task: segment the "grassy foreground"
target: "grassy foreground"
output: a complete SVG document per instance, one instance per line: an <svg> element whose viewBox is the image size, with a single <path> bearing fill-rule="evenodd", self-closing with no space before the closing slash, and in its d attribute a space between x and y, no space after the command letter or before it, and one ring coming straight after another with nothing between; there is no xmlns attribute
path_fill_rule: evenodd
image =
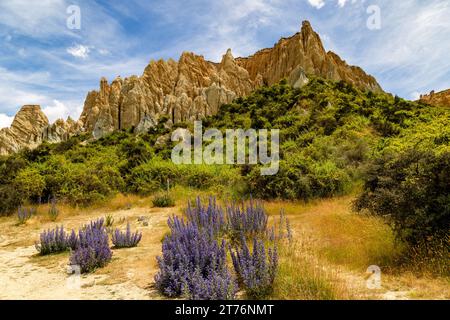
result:
<svg viewBox="0 0 450 320"><path fill-rule="evenodd" d="M317 300L350 299L446 299L450 298L449 278L417 270L414 261L409 264L399 264L405 248L396 243L391 230L379 218L357 214L351 211L353 196L348 196L307 202L265 201L265 206L274 222L283 208L292 225L293 239L292 244L284 243L280 249L280 263L274 291L270 299L312 299ZM109 202L93 207L80 209L69 207L60 207L61 212L56 221L50 221L45 206L38 207L38 213L24 224L18 225L15 217L0 217L0 229L4 231L0 240L0 260L12 253L27 250L28 259L15 269L15 274L23 272L38 280L25 283L15 282L16 286L39 286L40 279L47 284L47 288L35 287L29 288L29 295L21 298L29 298L45 289L47 298L53 299L62 298L57 295L72 296L63 290L67 277L61 269L67 260L67 253L47 257L39 257L31 248L42 230L63 224L69 228L80 226L95 218L110 215L114 218L114 226L121 228L128 222L143 233L143 241L137 248L115 252L113 261L106 267L83 277L85 284L82 291L86 298L117 298L162 299L153 289L153 277L157 271L156 256L160 254L162 237L168 231L165 221L171 214L181 214L186 205L187 199L192 199L199 192L179 187L172 191L176 201L176 207L162 209L152 208L152 197L145 198L119 195ZM382 273L381 289L368 289L366 283L370 275L365 272L370 265L380 266ZM2 279L7 286L8 292L3 291L2 298L7 295L14 283L9 279ZM146 227L139 220L144 215L149 222ZM37 275L28 269L30 265L40 271ZM46 279L51 275L56 277L50 285ZM51 289L60 287L60 291Z"/></svg>

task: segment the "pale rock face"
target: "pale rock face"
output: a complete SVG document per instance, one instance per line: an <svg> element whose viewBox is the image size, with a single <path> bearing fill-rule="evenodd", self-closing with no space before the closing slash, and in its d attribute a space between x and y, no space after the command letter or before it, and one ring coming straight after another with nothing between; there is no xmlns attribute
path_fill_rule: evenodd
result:
<svg viewBox="0 0 450 320"><path fill-rule="evenodd" d="M450 107L450 89L444 91L438 92L437 93L433 91L429 93L431 94L425 95L421 95L419 102L420 101L435 106Z"/></svg>
<svg viewBox="0 0 450 320"><path fill-rule="evenodd" d="M5 128L0 131L0 154L5 155L16 152L25 147L34 148L42 142L42 131L49 123L47 118L38 105L27 105L22 107L16 115L10 128Z"/></svg>
<svg viewBox="0 0 450 320"><path fill-rule="evenodd" d="M232 102L236 97L246 96L255 89L264 85L272 85L285 78L292 86L299 88L308 83L308 74L315 75L334 80L343 80L363 89L382 91L376 80L357 67L349 66L334 53L325 51L318 34L314 32L309 22L304 22L300 32L289 38L281 39L274 48L262 50L247 58L234 58L229 49L218 64L207 61L202 57L188 52L183 53L178 62L171 60L151 61L141 77L131 77L121 81L116 80L109 86L104 78L100 81L100 92L91 92L87 96L82 118L87 131L94 130L108 132L114 129L126 129L138 126L145 116L151 117L152 121L156 123L162 114L170 117L169 123L195 120L216 113L221 105Z"/></svg>
<svg viewBox="0 0 450 320"><path fill-rule="evenodd" d="M137 134L142 134L147 133L150 129L155 127L157 126L157 122L151 117L147 115L145 115L139 123L137 127L135 128L134 133Z"/></svg>
<svg viewBox="0 0 450 320"><path fill-rule="evenodd" d="M300 74L298 70L302 69L304 74L310 74L337 81L342 80L353 84L357 87L374 91L382 91L381 87L373 77L366 74L362 69L348 65L335 54L331 52L326 53L319 36L312 28L309 22L305 21L300 32L289 38L283 38L272 49L264 49L247 58L241 58L237 59L237 63L249 72L251 79L262 81L268 85L272 85L284 78L288 78L292 84L300 85L304 80L297 83L296 76Z"/></svg>
<svg viewBox="0 0 450 320"><path fill-rule="evenodd" d="M80 121L75 121L69 117L66 122L62 119L57 119L54 124L49 125L42 130L42 141L47 141L51 143L57 143L61 142L66 141L72 136L83 132L83 123Z"/></svg>
<svg viewBox="0 0 450 320"><path fill-rule="evenodd" d="M334 53L325 51L318 34L314 32L309 22L304 21L300 32L289 38L283 38L272 48L262 50L247 58L234 58L230 49L223 57L220 63L213 63L194 53L184 52L178 62L170 59L166 61L151 61L141 76L133 76L123 79L119 76L110 85L104 77L100 82L100 90L88 92L84 105L83 111L78 122L73 121L65 123L60 121L50 126L41 115L23 122L20 115L14 128L0 130L0 153L4 154L16 151L24 146L36 145L43 139L53 142L64 141L68 136L82 132L91 133L94 138L99 138L115 130L134 128L135 132L144 132L157 124L162 114L168 117L167 127L182 121L192 121L217 113L221 105L231 103L236 97L244 97L261 86L274 84L285 78L287 82L298 89L308 83L308 74L335 80L342 80L353 84L357 87L374 91L383 91L376 80L357 67L349 66Z"/></svg>

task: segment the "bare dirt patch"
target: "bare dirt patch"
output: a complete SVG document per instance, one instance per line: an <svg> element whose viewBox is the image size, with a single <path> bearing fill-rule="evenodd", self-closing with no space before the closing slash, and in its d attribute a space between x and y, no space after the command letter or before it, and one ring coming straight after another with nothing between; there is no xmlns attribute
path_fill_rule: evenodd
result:
<svg viewBox="0 0 450 320"><path fill-rule="evenodd" d="M4 218L0 220L0 229L2 233L0 240L0 282L2 286L0 293L0 299L162 299L152 287L153 278L157 271L156 256L160 254L161 248L161 240L167 231L166 221L170 214L176 213L178 209L130 208L132 209L109 212L99 210L94 213L87 213L62 217L60 222L45 222L45 217L39 216L33 218L24 225L18 227L14 218ZM143 233L143 239L137 248L113 250L113 259L108 266L93 273L79 277L69 275L67 271L69 253L41 257L37 253L33 243L39 239L39 233L46 229L63 224L66 229L76 229L92 220L105 216L107 214L113 215L115 221L114 228L124 228L129 221L133 230L138 230Z"/></svg>

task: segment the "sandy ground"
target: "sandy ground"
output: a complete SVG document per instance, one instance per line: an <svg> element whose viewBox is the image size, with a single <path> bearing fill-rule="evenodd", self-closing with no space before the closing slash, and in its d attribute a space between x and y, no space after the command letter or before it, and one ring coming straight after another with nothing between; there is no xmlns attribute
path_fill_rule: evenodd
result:
<svg viewBox="0 0 450 320"><path fill-rule="evenodd" d="M69 274L70 269L68 265L69 253L40 257L37 253L33 242L39 239L39 231L62 224L57 222L43 222L37 217L28 222L26 226L16 226L14 219L1 219L0 228L2 235L0 239L0 280L1 286L0 299L158 299L162 299L152 287L152 280L157 271L156 256L160 254L162 237L166 231L166 221L169 215L175 213L175 209L158 209L134 208L129 210L125 210L108 213L113 215L116 222L114 227L125 228L128 221L132 225L132 229L137 229L143 233L142 241L137 248L113 250L113 260L108 266L91 274L79 276ZM93 219L104 217L107 213L100 213L64 217L64 227L68 229L77 228Z"/></svg>
<svg viewBox="0 0 450 320"><path fill-rule="evenodd" d="M154 279L157 269L156 257L161 253L161 241L168 230L166 222L169 216L180 213L181 208L158 209L146 207L132 207L128 209L117 210L111 209L91 209L85 212L65 213L55 222L49 221L45 214L39 214L19 227L15 218L0 218L0 299L85 299L89 300L108 299L163 299L153 287ZM62 225L67 229L77 229L92 220L106 216L110 215L114 217L114 228L125 229L128 222L134 230L139 230L143 235L141 242L137 248L113 250L113 259L107 266L91 274L79 276L68 274L69 253L64 253L42 257L37 254L34 244L39 238L40 231ZM320 267L332 269L358 299L385 299L392 300L418 298L449 299L450 284L442 280L418 279L414 276L395 276L383 277L383 287L379 290L368 290L366 283L369 275L363 272L356 272L341 265L325 264ZM308 217L317 215L318 207L307 208L299 215L289 215L292 219L293 225L297 230L296 237L308 237L297 231L308 225ZM328 211L322 209L325 213L334 212L336 208L332 207ZM310 232L317 233L316 229Z"/></svg>

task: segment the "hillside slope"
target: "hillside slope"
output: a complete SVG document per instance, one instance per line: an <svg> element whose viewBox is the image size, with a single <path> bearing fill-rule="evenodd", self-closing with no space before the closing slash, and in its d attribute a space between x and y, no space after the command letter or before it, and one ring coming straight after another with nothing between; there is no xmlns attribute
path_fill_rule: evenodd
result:
<svg viewBox="0 0 450 320"><path fill-rule="evenodd" d="M9 154L25 147L34 147L43 141L56 142L67 140L72 135L86 132L98 138L116 130L133 129L137 134L156 126L161 116L168 116L168 126L185 121L191 121L215 114L221 105L231 103L236 97L244 97L264 85L273 85L285 78L293 87L299 87L308 82L308 76L317 76L336 81L342 80L360 89L381 92L381 87L373 77L365 73L361 68L350 66L334 53L325 51L319 35L314 31L309 22L305 21L302 25L301 31L291 37L282 39L272 48L262 50L247 58L234 58L229 49L218 64L205 60L203 56L188 52L184 52L178 61L170 60L151 61L141 76L133 76L126 78L117 77L110 84L105 78L101 78L99 90L88 92L84 105L83 111L78 121L68 120L59 120L53 124L42 127L22 128L18 137L9 130L3 130L0 136L0 154Z"/></svg>
<svg viewBox="0 0 450 320"><path fill-rule="evenodd" d="M307 199L345 194L360 180L368 162L388 147L394 150L416 143L419 135L426 137L426 148L432 148L436 140L445 143L448 129L432 130L439 123L445 123L449 117L448 110L406 101L386 94L360 90L342 81L336 82L313 77L308 84L301 88L294 88L285 82L269 87L261 88L246 98L238 98L232 103L222 106L217 114L204 118L204 129L211 128L227 129L231 128L280 129L280 172L274 176L261 176L259 165L197 165L174 165L170 159L173 144L170 140L171 132L178 127L192 128L192 122L180 122L171 129L166 125L168 118L162 117L158 125L139 135L132 134L132 130L120 130L93 141L88 134L74 136L67 141L55 144L43 143L38 148L2 158L0 162L0 197L3 213L9 212L22 203L56 196L70 203L85 205L108 197L118 192L148 194L166 187L168 178L173 183L200 189L216 188L226 193L237 195L252 194L264 198ZM416 133L413 128L423 128Z"/></svg>

